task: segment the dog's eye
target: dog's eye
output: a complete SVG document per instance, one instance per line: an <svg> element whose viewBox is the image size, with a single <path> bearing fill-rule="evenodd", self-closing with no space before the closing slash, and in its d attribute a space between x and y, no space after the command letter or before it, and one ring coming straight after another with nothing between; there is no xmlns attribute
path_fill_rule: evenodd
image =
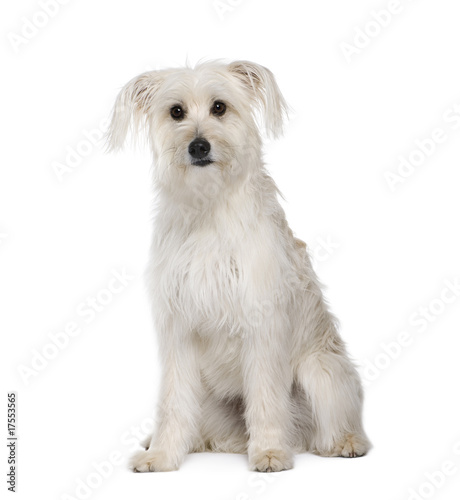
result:
<svg viewBox="0 0 460 500"><path fill-rule="evenodd" d="M222 102L218 101L215 101L211 109L212 114L216 115L217 116L221 116L225 113L226 109L226 105Z"/></svg>
<svg viewBox="0 0 460 500"><path fill-rule="evenodd" d="M170 109L170 113L173 119L178 120L184 118L185 113L181 106L175 105Z"/></svg>

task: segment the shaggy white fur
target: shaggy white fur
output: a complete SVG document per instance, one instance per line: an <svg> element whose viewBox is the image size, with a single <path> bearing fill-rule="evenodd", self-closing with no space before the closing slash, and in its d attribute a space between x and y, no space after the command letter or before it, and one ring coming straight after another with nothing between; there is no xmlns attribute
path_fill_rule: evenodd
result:
<svg viewBox="0 0 460 500"><path fill-rule="evenodd" d="M130 130L134 138L144 128L155 158L154 181L157 198L155 225L148 276L155 326L159 336L163 370L157 429L145 451L138 452L131 462L136 472L176 470L187 453L206 450L249 454L250 470L277 471L292 468L294 452L310 451L327 456L361 456L371 447L362 427L362 391L359 377L337 332L336 320L329 312L303 242L293 236L278 200L278 189L262 163L259 127L260 122L272 138L280 135L287 107L270 70L245 60L226 64L218 61L202 63L195 67L146 72L130 81L120 93L114 109L109 136L111 149L121 148Z"/></svg>

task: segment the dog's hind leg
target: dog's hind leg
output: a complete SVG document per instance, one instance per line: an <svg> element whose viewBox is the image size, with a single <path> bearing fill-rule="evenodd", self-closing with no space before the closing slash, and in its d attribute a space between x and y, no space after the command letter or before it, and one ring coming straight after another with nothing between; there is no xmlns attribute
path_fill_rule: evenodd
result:
<svg viewBox="0 0 460 500"><path fill-rule="evenodd" d="M303 387L311 404L314 428L309 446L310 451L325 456L333 456L354 457L364 455L370 448L370 443L363 429L362 422L362 404L363 396L360 380L356 369L348 358L342 342L334 330L323 336L323 341L318 343L305 357L298 365L297 378Z"/></svg>

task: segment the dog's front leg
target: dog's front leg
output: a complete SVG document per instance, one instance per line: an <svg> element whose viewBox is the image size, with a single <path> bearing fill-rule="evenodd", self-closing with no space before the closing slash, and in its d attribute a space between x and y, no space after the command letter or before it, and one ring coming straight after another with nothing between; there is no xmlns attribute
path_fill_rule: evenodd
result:
<svg viewBox="0 0 460 500"><path fill-rule="evenodd" d="M251 330L245 337L244 360L245 378L245 402L246 412L245 416L249 434L248 452L250 469L262 472L274 472L293 468L293 455L289 443L289 435L291 427L290 398L291 376L287 344L287 338L284 333L285 327L281 324L276 325L276 318L271 317L272 324Z"/></svg>
<svg viewBox="0 0 460 500"><path fill-rule="evenodd" d="M132 459L131 466L134 471L140 472L177 470L184 457L190 450L198 429L198 419L202 395L202 387L198 362L196 342L190 333L178 332L178 324L172 330L167 332L161 340L161 354L163 362L163 374L161 392L158 411L157 428L148 449L137 453Z"/></svg>

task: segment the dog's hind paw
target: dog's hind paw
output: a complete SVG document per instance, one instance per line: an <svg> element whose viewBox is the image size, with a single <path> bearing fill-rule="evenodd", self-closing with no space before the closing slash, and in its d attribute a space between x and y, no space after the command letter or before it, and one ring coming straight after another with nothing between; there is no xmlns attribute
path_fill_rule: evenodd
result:
<svg viewBox="0 0 460 500"><path fill-rule="evenodd" d="M335 457L356 458L365 455L371 447L371 445L367 437L359 434L350 433L345 435L344 437L337 442L331 450L324 451L320 450L315 450L315 453L324 456Z"/></svg>
<svg viewBox="0 0 460 500"><path fill-rule="evenodd" d="M367 438L358 434L347 434L342 441L337 444L334 450L336 456L339 456L347 458L352 458L359 457L365 455L371 446Z"/></svg>
<svg viewBox="0 0 460 500"><path fill-rule="evenodd" d="M261 472L276 472L293 468L293 459L291 454L289 454L282 450L273 450L272 449L254 453L250 455L250 470Z"/></svg>

